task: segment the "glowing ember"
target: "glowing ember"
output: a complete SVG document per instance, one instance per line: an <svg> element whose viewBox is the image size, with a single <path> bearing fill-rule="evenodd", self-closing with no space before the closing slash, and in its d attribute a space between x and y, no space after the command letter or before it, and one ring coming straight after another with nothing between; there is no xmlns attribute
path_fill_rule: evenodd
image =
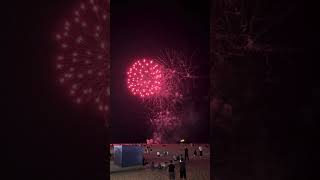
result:
<svg viewBox="0 0 320 180"><path fill-rule="evenodd" d="M162 72L162 68L159 64L152 60L148 59L143 59L135 62L129 69L127 73L127 83L128 87L133 94L139 96L143 98L157 95L161 91L161 87L162 83L161 83L163 76Z"/></svg>
<svg viewBox="0 0 320 180"><path fill-rule="evenodd" d="M189 99L192 86L191 85L190 81L196 78L193 74L194 68L191 63L193 56L188 55L183 52L165 50L157 57L153 59L140 59L136 61L128 68L126 81L128 89L133 95L140 97L148 110L149 110L148 117L153 133L152 138L152 142L160 143L167 142L176 142L181 137L177 129L182 128L182 119L186 119L184 117L185 112L182 112L184 104Z"/></svg>
<svg viewBox="0 0 320 180"><path fill-rule="evenodd" d="M109 76L110 71L109 38L109 31L108 27L109 23L109 0L83 0L65 19L62 26L58 27L59 31L55 36L58 45L56 63L57 78L59 81L76 104L82 104L84 103L95 104L97 109L105 114L109 109L108 99L110 95Z"/></svg>

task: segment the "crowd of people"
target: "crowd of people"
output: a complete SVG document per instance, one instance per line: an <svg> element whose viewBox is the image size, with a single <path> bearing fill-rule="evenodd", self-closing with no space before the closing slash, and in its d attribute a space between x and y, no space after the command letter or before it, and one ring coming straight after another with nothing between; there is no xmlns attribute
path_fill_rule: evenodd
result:
<svg viewBox="0 0 320 180"><path fill-rule="evenodd" d="M151 169L168 169L169 177L170 180L175 180L176 178L176 172L175 174L176 165L179 164L180 179L187 179L187 170L186 166L187 166L186 162L189 161L190 161L189 154L189 150L188 146L185 146L184 149L184 157L183 154L173 154L172 159L171 159L169 164L166 162L158 163L156 164L153 162L152 161L150 165ZM199 157L203 156L203 147L201 146L195 147L194 143L193 145L192 143L192 148L194 149L193 153L193 157L195 158L199 156L201 156ZM157 152L156 155L157 157L164 156L168 156L169 154L169 152L167 151L161 152L163 153ZM148 153L152 152L152 148L149 146L147 146L145 150L146 153ZM199 155L198 154L199 151Z"/></svg>

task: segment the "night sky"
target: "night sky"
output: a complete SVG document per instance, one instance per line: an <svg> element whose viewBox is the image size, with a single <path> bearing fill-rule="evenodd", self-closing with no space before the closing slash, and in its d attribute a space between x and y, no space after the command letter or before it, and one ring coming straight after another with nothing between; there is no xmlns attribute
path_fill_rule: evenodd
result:
<svg viewBox="0 0 320 180"><path fill-rule="evenodd" d="M108 165L105 161L106 143L104 121L100 116L94 113L94 109L88 106L75 107L63 88L59 84L54 73L54 60L56 56L54 36L57 25L69 9L73 8L74 1L42 1L35 0L8 5L8 25L11 35L7 45L9 49L6 61L6 66L2 66L5 76L5 92L4 96L6 104L5 112L7 132L5 137L10 138L7 157L9 162L7 166L11 168L10 176L17 176L32 177L44 179L85 179L89 177L93 179L107 178L106 170Z"/></svg>
<svg viewBox="0 0 320 180"><path fill-rule="evenodd" d="M196 53L193 63L196 67L196 73L204 78L196 80L198 85L193 96L203 97L208 96L209 86L209 73L208 69L209 59L209 6L207 1L203 1L195 4L190 1L172 1L168 0L162 1L151 1L139 0L126 3L119 1L114 1L110 4L112 9L111 16L111 93L111 140L113 143L128 142L145 142L146 139L152 137L152 132L151 128L147 123L147 111L139 98L132 96L128 90L126 83L126 72L128 67L136 58L147 57L157 57L161 50L168 49L184 50L188 54ZM192 127L193 131L189 133L189 140L196 142L208 142L209 132L208 126L209 124L209 103L202 102L201 107L205 110L200 113L200 120L196 127Z"/></svg>
<svg viewBox="0 0 320 180"><path fill-rule="evenodd" d="M246 13L264 15L266 20L257 27L265 27L266 30L261 33L258 41L270 44L275 51L267 56L271 66L270 81L266 81L267 67L265 61L265 54L253 52L243 56L236 56L231 58L218 68L215 74L219 83L217 88L222 93L212 92L215 97L219 97L226 103L232 104L232 118L224 117L216 113L213 120L211 131L211 147L214 147L211 163L214 168L213 174L222 179L244 179L248 180L265 179L281 180L286 179L311 179L313 167L311 163L315 153L314 146L314 139L316 130L315 123L315 110L312 104L318 100L319 92L312 69L315 40L314 19L309 16L306 3L298 1L262 1L241 1L247 9ZM222 15L213 10L214 18L218 18ZM217 119L225 119L219 126ZM225 129L221 124L228 125Z"/></svg>
<svg viewBox="0 0 320 180"><path fill-rule="evenodd" d="M106 156L109 133L113 142L125 142L144 141L152 133L147 130L144 120L144 109L135 98L129 95L123 82L125 70L129 61L136 57L153 56L163 48L179 48L191 51L196 50L200 56L197 64L206 75L209 56L209 5L204 1L193 3L181 0L175 1L129 1L125 3L118 0L111 1L111 67L111 97L111 132L106 130L103 119L89 106L75 107L58 84L53 73L53 61L55 57L54 40L54 31L59 19L70 9L76 0L32 0L16 2L12 1L0 6L5 15L3 25L4 51L1 57L2 101L2 131L5 143L2 147L5 163L5 171L10 179L104 179L108 179ZM233 67L242 75L232 74L230 82L234 82L231 97L235 97L240 108L234 113L236 132L230 137L220 136L210 139L211 145L228 147L230 151L218 156L232 165L225 168L223 162L220 169L215 163L216 170L230 175L232 179L262 179L266 179L302 177L306 179L311 175L310 160L313 159L316 128L314 118L314 106L319 96L319 89L310 67L314 57L315 30L314 21L307 16L308 12L303 3L297 6L295 11L282 23L276 25L265 39L275 43L277 47L294 46L301 52L290 56L280 55L272 58L274 84L267 89L259 79L262 75L262 64L252 63L251 59L246 59L241 63L235 63ZM204 120L196 130L194 141L209 140L206 120ZM242 94L250 82L254 92L250 99L246 99ZM204 81L196 94L204 95L208 88ZM279 7L275 1L266 1L269 8L275 10ZM301 171L307 170L308 174Z"/></svg>
<svg viewBox="0 0 320 180"><path fill-rule="evenodd" d="M3 67L5 90L4 88L5 115L5 137L9 139L7 153L9 173L18 177L21 173L25 177L31 177L47 179L84 179L88 177L92 179L107 178L106 170L109 164L105 162L109 131L105 129L103 118L95 113L95 109L89 106L75 106L58 83L54 71L54 61L56 54L54 36L57 25L69 10L73 8L74 1L67 2L58 0L44 1L33 0L32 1L7 4L6 13L8 22L5 30L12 35L6 37L8 50L5 54L6 60ZM113 5L112 20L113 25L111 42L113 57L112 66L118 69L112 76L112 81L121 81L122 71L126 66L127 60L133 57L154 55L162 48L181 48L191 50L196 50L201 58L199 65L208 63L208 33L209 29L208 15L209 11L205 3L194 5L187 3L166 1L161 3L141 2ZM134 100L126 95L126 89L119 83L113 88L118 88L113 97L126 98L133 109L127 107L128 113L125 117L132 116L136 126L124 136L111 136L120 138L125 141L144 141L148 134L142 133L132 136L130 134L138 132L144 128L139 115L141 108ZM120 101L118 110L116 100L111 110L116 115L121 117L120 108L126 101ZM208 130L198 136L207 138ZM127 137L136 137L131 140ZM123 132L123 128L118 128ZM203 88L205 92L207 87Z"/></svg>

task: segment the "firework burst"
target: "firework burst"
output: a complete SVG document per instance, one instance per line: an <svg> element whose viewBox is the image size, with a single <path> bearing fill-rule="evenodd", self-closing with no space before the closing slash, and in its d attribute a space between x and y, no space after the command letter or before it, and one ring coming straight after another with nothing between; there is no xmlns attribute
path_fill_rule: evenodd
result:
<svg viewBox="0 0 320 180"><path fill-rule="evenodd" d="M80 104L84 103L89 104L95 104L99 111L106 112L109 110L108 100L110 95L109 76L110 71L109 38L109 4L108 0L88 0L79 4L72 13L68 15L59 31L55 36L58 46L56 62L56 69L59 82L66 88L68 93L76 104Z"/></svg>
<svg viewBox="0 0 320 180"><path fill-rule="evenodd" d="M158 112L154 114L153 115L150 119L151 126L153 127L153 139L158 143L166 141L167 142L171 141L172 142L179 138L175 136L179 135L177 133L177 129L181 128L182 123L182 119L179 114L178 111L174 111L166 109L163 110Z"/></svg>
<svg viewBox="0 0 320 180"><path fill-rule="evenodd" d="M191 87L189 87L187 82L195 78L194 74L194 68L191 63L192 57L180 52L173 50L164 50L159 57L152 59L141 59L136 61L128 68L127 75L127 82L128 90L134 95L140 98L149 110L149 117L150 123L153 130L153 142L168 142L173 140L176 134L177 130L182 124L181 108L186 100Z"/></svg>
<svg viewBox="0 0 320 180"><path fill-rule="evenodd" d="M154 61L152 60L147 59L143 59L135 62L129 69L127 73L128 78L127 81L128 87L133 94L133 95L137 95L143 98L147 97L156 96L160 94L162 89L161 87L162 83L161 82L163 79L162 71L162 67Z"/></svg>

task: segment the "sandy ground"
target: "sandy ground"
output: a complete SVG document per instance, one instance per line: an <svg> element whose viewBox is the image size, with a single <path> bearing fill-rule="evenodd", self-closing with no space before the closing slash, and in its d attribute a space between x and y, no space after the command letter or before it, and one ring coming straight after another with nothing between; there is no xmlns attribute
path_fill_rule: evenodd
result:
<svg viewBox="0 0 320 180"><path fill-rule="evenodd" d="M187 179L192 180L210 180L210 148L205 145L201 145L203 148L204 156L200 157L193 157L193 153L194 149L198 148L199 145L192 146L187 144L189 150L189 154L190 160L186 162L187 172ZM128 171L123 172L111 173L111 180L165 180L169 179L168 174L168 168L162 169L152 169L147 165L144 169L140 170ZM152 161L156 164L162 162L168 162L172 159L173 155L177 155L182 154L184 155L184 151L185 145L175 144L170 144L168 145L152 145L152 153L145 153L144 156L147 162L151 163ZM170 152L168 156L157 157L156 154L159 150L159 152L167 151ZM176 179L180 179L179 174L179 164L177 163L175 168L176 172ZM199 156L199 150L198 153Z"/></svg>

